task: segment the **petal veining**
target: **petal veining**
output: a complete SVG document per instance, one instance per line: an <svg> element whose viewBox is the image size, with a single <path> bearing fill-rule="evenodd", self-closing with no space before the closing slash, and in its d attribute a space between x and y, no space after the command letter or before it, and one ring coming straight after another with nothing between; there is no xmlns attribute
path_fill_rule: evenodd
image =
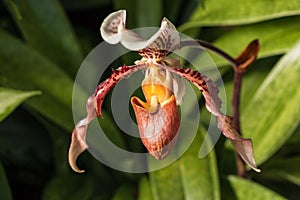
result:
<svg viewBox="0 0 300 200"><path fill-rule="evenodd" d="M166 17L162 19L161 26L157 32L148 39L145 39L133 31L125 28L126 16L126 10L120 10L110 14L103 22L101 26L100 31L102 36L105 41L111 44L117 44L119 41L126 48L130 50L137 51L144 57L152 57L156 54L152 52L156 52L157 57L165 57L170 50L176 49L179 45L180 41L180 37L175 27Z"/></svg>

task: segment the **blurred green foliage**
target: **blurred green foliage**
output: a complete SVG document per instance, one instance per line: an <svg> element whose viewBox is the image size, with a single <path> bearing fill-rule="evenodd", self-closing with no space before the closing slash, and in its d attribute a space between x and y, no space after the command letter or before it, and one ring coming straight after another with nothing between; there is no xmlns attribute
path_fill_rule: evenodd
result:
<svg viewBox="0 0 300 200"><path fill-rule="evenodd" d="M299 104L300 96L299 84L300 76L300 0L276 0L272 1L260 0L239 1L235 0L162 0L147 1L143 0L60 0L3 0L0 4L0 173L0 200L17 199L73 199L142 199L185 199L297 199L300 195L300 108ZM69 167L67 161L67 153L70 142L70 134L74 125L72 117L72 95L73 81L84 57L102 40L99 33L99 26L108 14L119 9L126 9L128 16L127 20L129 28L152 26L159 26L162 17L166 17L176 25L180 31L193 37L208 41L235 56L252 40L258 38L261 45L261 50L257 61L252 64L244 79L242 95L242 128L245 136L253 139L255 156L262 173L248 172L249 180L236 177L234 154L231 147L221 138L216 147L208 156L202 159L198 158L199 149L205 135L206 118L205 113L196 138L193 143L183 156L171 165L158 171L142 174L129 174L117 171L103 165L87 153L80 157L78 164L88 171L84 174L75 174ZM212 55L221 71L225 85L228 108L230 108L232 85L232 69L220 58ZM123 146L135 146L141 144L126 138L118 128L112 128L112 122L109 118L102 122L104 128Z"/></svg>

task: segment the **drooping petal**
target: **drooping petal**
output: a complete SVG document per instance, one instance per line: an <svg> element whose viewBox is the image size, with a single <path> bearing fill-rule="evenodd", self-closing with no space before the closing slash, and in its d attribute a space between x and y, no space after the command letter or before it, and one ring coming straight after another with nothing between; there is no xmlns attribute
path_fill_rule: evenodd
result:
<svg viewBox="0 0 300 200"><path fill-rule="evenodd" d="M178 47L180 42L179 34L176 30L175 26L166 18L163 18L162 23L161 21L161 26L157 32L152 36L148 39L145 39L133 31L129 30L125 28L126 16L126 10L120 10L110 14L103 22L100 28L101 35L105 41L111 44L115 44L119 42L126 48L130 50L137 51L143 50L142 53L148 56L152 56L155 54L148 51L151 50L155 50L158 55L162 53L157 51L169 51L174 49ZM167 54L165 54L160 57L163 57Z"/></svg>
<svg viewBox="0 0 300 200"><path fill-rule="evenodd" d="M235 130L233 126L233 122L232 118L223 114L220 109L222 103L218 95L218 89L214 82L200 73L189 68L173 68L162 65L158 65L161 67L180 75L188 80L198 87L205 99L206 104L206 108L213 114L217 117L218 126L225 136L230 139L237 152L247 164L249 164L251 168L258 172L260 171L256 166L254 159L252 143L251 139L245 139L240 136Z"/></svg>
<svg viewBox="0 0 300 200"><path fill-rule="evenodd" d="M205 99L206 103L206 107L210 112L216 116L218 116L223 115L221 111L220 112L222 102L218 96L219 91L215 83L205 76L201 74L197 71L195 71L189 68L173 68L161 65L160 66L185 78L197 86L203 95Z"/></svg>
<svg viewBox="0 0 300 200"><path fill-rule="evenodd" d="M235 130L233 127L233 119L229 117L224 115L222 116L218 116L217 119L218 126L219 128L223 133L231 142L237 152L242 158L251 168L257 172L260 172L261 170L257 168L255 162L253 152L253 147L251 139L245 139L240 136Z"/></svg>
<svg viewBox="0 0 300 200"><path fill-rule="evenodd" d="M86 105L87 117L81 120L76 126L73 131L71 144L69 149L69 153L68 157L69 163L72 169L77 172L80 173L84 172L84 170L80 170L76 165L76 161L79 155L88 148L86 141L86 137L88 125L92 120L98 116L102 117L101 107L104 99L106 95L109 91L117 82L123 78L128 76L132 73L140 69L147 67L149 65L143 64L144 65L123 66L113 71L112 75L98 86L94 94L91 96L89 98Z"/></svg>
<svg viewBox="0 0 300 200"><path fill-rule="evenodd" d="M79 155L88 148L88 146L86 142L86 136L88 124L96 117L96 111L94 107L95 100L95 96L93 95L88 98L88 100L86 106L87 113L87 117L78 122L72 133L72 137L71 144L69 149L68 158L69 163L72 169L77 172L80 173L84 172L84 170L80 170L76 165L76 161Z"/></svg>
<svg viewBox="0 0 300 200"><path fill-rule="evenodd" d="M148 67L148 65L146 64L142 64L140 65L126 66L122 66L115 70L113 70L113 72L109 78L104 81L100 84L98 86L95 92L95 105L97 116L103 117L102 116L102 111L101 113L102 104L104 99L107 94L115 84L123 78L127 77L138 70Z"/></svg>

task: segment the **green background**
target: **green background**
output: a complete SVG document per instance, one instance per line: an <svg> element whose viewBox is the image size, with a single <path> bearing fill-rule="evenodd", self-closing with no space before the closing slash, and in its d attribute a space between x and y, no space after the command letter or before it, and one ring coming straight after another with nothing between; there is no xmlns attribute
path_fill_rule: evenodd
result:
<svg viewBox="0 0 300 200"><path fill-rule="evenodd" d="M142 200L183 199L257 199L298 199L300 195L300 132L299 124L300 116L300 85L300 0L250 0L246 1L234 0L112 0L72 0L1 0L0 5L0 199L40 199L49 200L70 199L74 200L95 199L138 199ZM180 31L192 37L208 41L236 57L249 42L258 38L261 46L258 58L250 67L244 78L241 99L241 122L244 136L253 139L255 159L262 172L258 173L249 170L247 179L242 179L236 176L235 158L231 147L222 136L213 150L206 158L198 159L198 152L204 137L210 114L203 110L198 134L190 148L177 161L165 168L155 172L140 174L132 174L116 171L100 163L87 152L80 157L78 163L81 168L86 169L86 174L73 173L67 163L67 156L71 134L74 124L72 116L72 96L73 82L80 64L90 51L102 41L98 30L105 16L118 9L127 9L127 27L132 28L151 26L159 26L162 18L167 17ZM132 150L144 150L140 142L126 137L116 126L108 114L102 123L109 137L125 149ZM233 83L233 70L222 58L212 55L222 74L227 96L227 114L230 114L230 105ZM135 58L129 56L117 62L116 68L125 63L131 65ZM109 102L105 101L104 111L110 112Z"/></svg>

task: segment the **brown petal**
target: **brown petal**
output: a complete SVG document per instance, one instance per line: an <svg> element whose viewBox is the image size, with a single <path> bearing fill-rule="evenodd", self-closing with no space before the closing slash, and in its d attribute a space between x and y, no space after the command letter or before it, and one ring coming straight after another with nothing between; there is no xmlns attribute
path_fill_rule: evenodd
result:
<svg viewBox="0 0 300 200"><path fill-rule="evenodd" d="M235 60L236 64L236 66L235 70L244 71L248 68L248 67L256 58L258 54L260 47L259 42L257 39L249 43L249 44L241 53Z"/></svg>
<svg viewBox="0 0 300 200"><path fill-rule="evenodd" d="M69 149L68 160L71 167L75 172L82 173L84 172L84 170L80 170L77 166L76 163L76 161L79 155L88 148L88 145L86 143L86 135L87 125L83 125L85 126L80 126L75 128L73 131L72 135L72 139L71 144Z"/></svg>
<svg viewBox="0 0 300 200"><path fill-rule="evenodd" d="M242 138L236 131L233 125L233 119L223 114L220 109L221 107L221 101L218 96L218 89L216 85L208 78L204 76L197 71L195 71L189 68L173 68L163 65L159 65L159 66L177 74L185 78L190 81L196 86L197 86L203 95L205 99L207 109L214 115L217 117L218 127L227 138L229 138L237 152L247 164L249 164L251 168L258 172L260 171L256 166L254 159L253 149L251 140Z"/></svg>
<svg viewBox="0 0 300 200"><path fill-rule="evenodd" d="M174 68L163 65L159 65L159 66L177 74L185 78L194 84L200 90L204 97L206 102L206 107L210 112L216 116L222 115L222 113L220 110L222 102L218 96L219 91L217 87L214 82L207 77L203 75L197 71L195 71L189 68Z"/></svg>
<svg viewBox="0 0 300 200"><path fill-rule="evenodd" d="M88 146L86 142L86 134L88 125L96 116L96 114L94 106L95 99L94 95L93 95L88 98L88 100L86 106L87 113L87 117L83 119L77 124L72 133L72 137L71 144L69 149L68 160L71 167L74 171L80 173L84 172L84 170L80 170L76 165L76 161L79 155L88 148Z"/></svg>
<svg viewBox="0 0 300 200"><path fill-rule="evenodd" d="M141 139L150 154L156 158L160 160L165 158L169 154L176 142L176 138L180 123L180 120L177 107L176 102L174 95L173 95L167 100L158 106L159 107L155 113L152 113L143 107L144 103L136 97L132 97L131 102L134 109L138 126Z"/></svg>
<svg viewBox="0 0 300 200"><path fill-rule="evenodd" d="M86 143L86 137L88 124L95 118L98 116L102 116L101 107L102 107L102 103L106 95L109 91L118 81L136 71L144 68L148 66L145 64L141 64L143 65L122 66L117 69L113 71L112 75L98 86L94 94L90 96L87 102L86 107L87 113L87 117L82 120L78 123L73 131L71 144L69 149L69 153L68 157L69 163L72 169L77 172L81 173L85 171L78 169L77 164L76 166L76 161L79 155L89 147Z"/></svg>
<svg viewBox="0 0 300 200"><path fill-rule="evenodd" d="M223 133L231 142L237 152L242 158L251 168L257 172L260 172L261 170L257 168L256 164L255 163L253 152L253 147L251 139L245 139L240 136L233 127L233 122L232 118L224 115L222 116L218 116L217 119L219 129L223 132Z"/></svg>
<svg viewBox="0 0 300 200"><path fill-rule="evenodd" d="M95 101L95 105L97 116L103 117L102 116L102 111L101 113L102 104L104 100L105 97L112 87L114 87L117 82L135 72L140 69L146 68L149 65L143 64L139 64L141 65L126 66L122 66L115 70L113 72L109 78L104 81L100 84L98 86L95 92L95 96L96 100Z"/></svg>

